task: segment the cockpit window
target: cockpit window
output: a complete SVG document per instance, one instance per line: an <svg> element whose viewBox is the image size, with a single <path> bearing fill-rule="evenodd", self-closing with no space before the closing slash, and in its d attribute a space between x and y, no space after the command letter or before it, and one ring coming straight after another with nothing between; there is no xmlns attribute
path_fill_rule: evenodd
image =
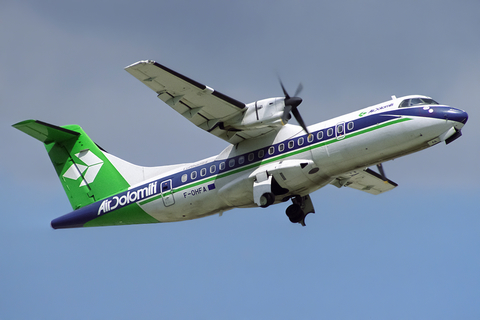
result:
<svg viewBox="0 0 480 320"><path fill-rule="evenodd" d="M403 101L402 102L399 106L399 108L402 108L409 107L409 103L410 101L411 100L407 99Z"/></svg>
<svg viewBox="0 0 480 320"><path fill-rule="evenodd" d="M399 106L399 108L410 107L414 106L427 105L438 105L438 103L432 99L428 98L414 98L410 99L407 99L402 102Z"/></svg>
<svg viewBox="0 0 480 320"><path fill-rule="evenodd" d="M433 105L437 105L440 104L435 101L436 100L426 98L422 98L421 100L425 103L424 104Z"/></svg>

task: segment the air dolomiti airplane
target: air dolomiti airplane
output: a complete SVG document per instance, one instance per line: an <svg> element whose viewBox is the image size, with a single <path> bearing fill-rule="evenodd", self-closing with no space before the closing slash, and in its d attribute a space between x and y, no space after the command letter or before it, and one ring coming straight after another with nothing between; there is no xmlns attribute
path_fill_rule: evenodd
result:
<svg viewBox="0 0 480 320"><path fill-rule="evenodd" d="M461 136L461 130L469 118L465 111L439 104L429 97L416 95L399 98L392 96L392 100L306 127L297 109L303 99L297 97L300 87L292 98L282 86L285 97L271 98L245 104L178 73L156 62L141 61L126 67L127 71L154 91L160 99L198 127L230 143L219 155L193 163L153 167L137 166L111 155L94 143L78 125L69 125L60 127L36 120L23 121L13 126L44 143L49 155L74 211L51 221L52 228L67 228L169 222L200 218L235 208L264 207L291 200L286 213L291 222L305 225L305 216L315 211L309 194L329 184L339 187L350 187L376 195L395 188L397 184L385 177L382 163L432 146L441 142L449 143ZM300 126L287 124L293 114ZM377 165L379 173L368 168Z"/></svg>

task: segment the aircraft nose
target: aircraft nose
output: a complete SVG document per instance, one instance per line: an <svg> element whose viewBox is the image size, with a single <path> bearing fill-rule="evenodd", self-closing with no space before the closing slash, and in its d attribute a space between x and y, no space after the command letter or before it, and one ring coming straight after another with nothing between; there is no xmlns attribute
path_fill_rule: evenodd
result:
<svg viewBox="0 0 480 320"><path fill-rule="evenodd" d="M464 111L459 109L451 108L450 109L445 111L444 113L445 119L452 121L458 122L463 124L467 124L466 123L468 119L468 114Z"/></svg>

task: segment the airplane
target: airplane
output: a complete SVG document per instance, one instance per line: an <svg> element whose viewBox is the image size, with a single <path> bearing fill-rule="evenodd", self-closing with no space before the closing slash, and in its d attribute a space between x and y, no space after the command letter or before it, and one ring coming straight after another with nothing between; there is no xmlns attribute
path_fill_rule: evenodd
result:
<svg viewBox="0 0 480 320"><path fill-rule="evenodd" d="M294 95L290 96L280 80L284 96L265 99L246 104L230 97L151 60L144 60L128 66L124 69L154 91L161 100L198 127L228 142L228 146L218 155L192 163L147 167L137 166L110 154L91 140L79 125L56 126L37 120L25 120L12 126L43 142L72 207L73 211L53 220L50 225L55 229L183 221L219 214L234 208L268 207L275 204L291 201L285 212L290 221L305 226L306 215L316 212L309 194L325 186L348 187L376 195L393 189L398 185L386 177L382 163L422 150L443 142L449 144L462 135L461 130L468 120L468 115L465 111L441 104L426 96L414 95L401 97L391 96L391 100L312 125L307 126L300 115L298 108L302 100L298 95L302 89L301 84ZM299 125L287 124L293 115ZM378 172L369 168L377 166Z"/></svg>

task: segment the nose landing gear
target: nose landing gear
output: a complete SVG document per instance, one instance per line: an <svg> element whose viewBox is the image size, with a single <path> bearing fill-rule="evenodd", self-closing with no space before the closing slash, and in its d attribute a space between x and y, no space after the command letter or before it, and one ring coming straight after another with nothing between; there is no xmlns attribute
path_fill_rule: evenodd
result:
<svg viewBox="0 0 480 320"><path fill-rule="evenodd" d="M306 216L310 213L315 213L314 209L313 204L309 195L305 196L296 196L292 198L292 204L286 209L286 213L289 219L293 223L298 223L302 225L302 226L306 226L305 221Z"/></svg>

